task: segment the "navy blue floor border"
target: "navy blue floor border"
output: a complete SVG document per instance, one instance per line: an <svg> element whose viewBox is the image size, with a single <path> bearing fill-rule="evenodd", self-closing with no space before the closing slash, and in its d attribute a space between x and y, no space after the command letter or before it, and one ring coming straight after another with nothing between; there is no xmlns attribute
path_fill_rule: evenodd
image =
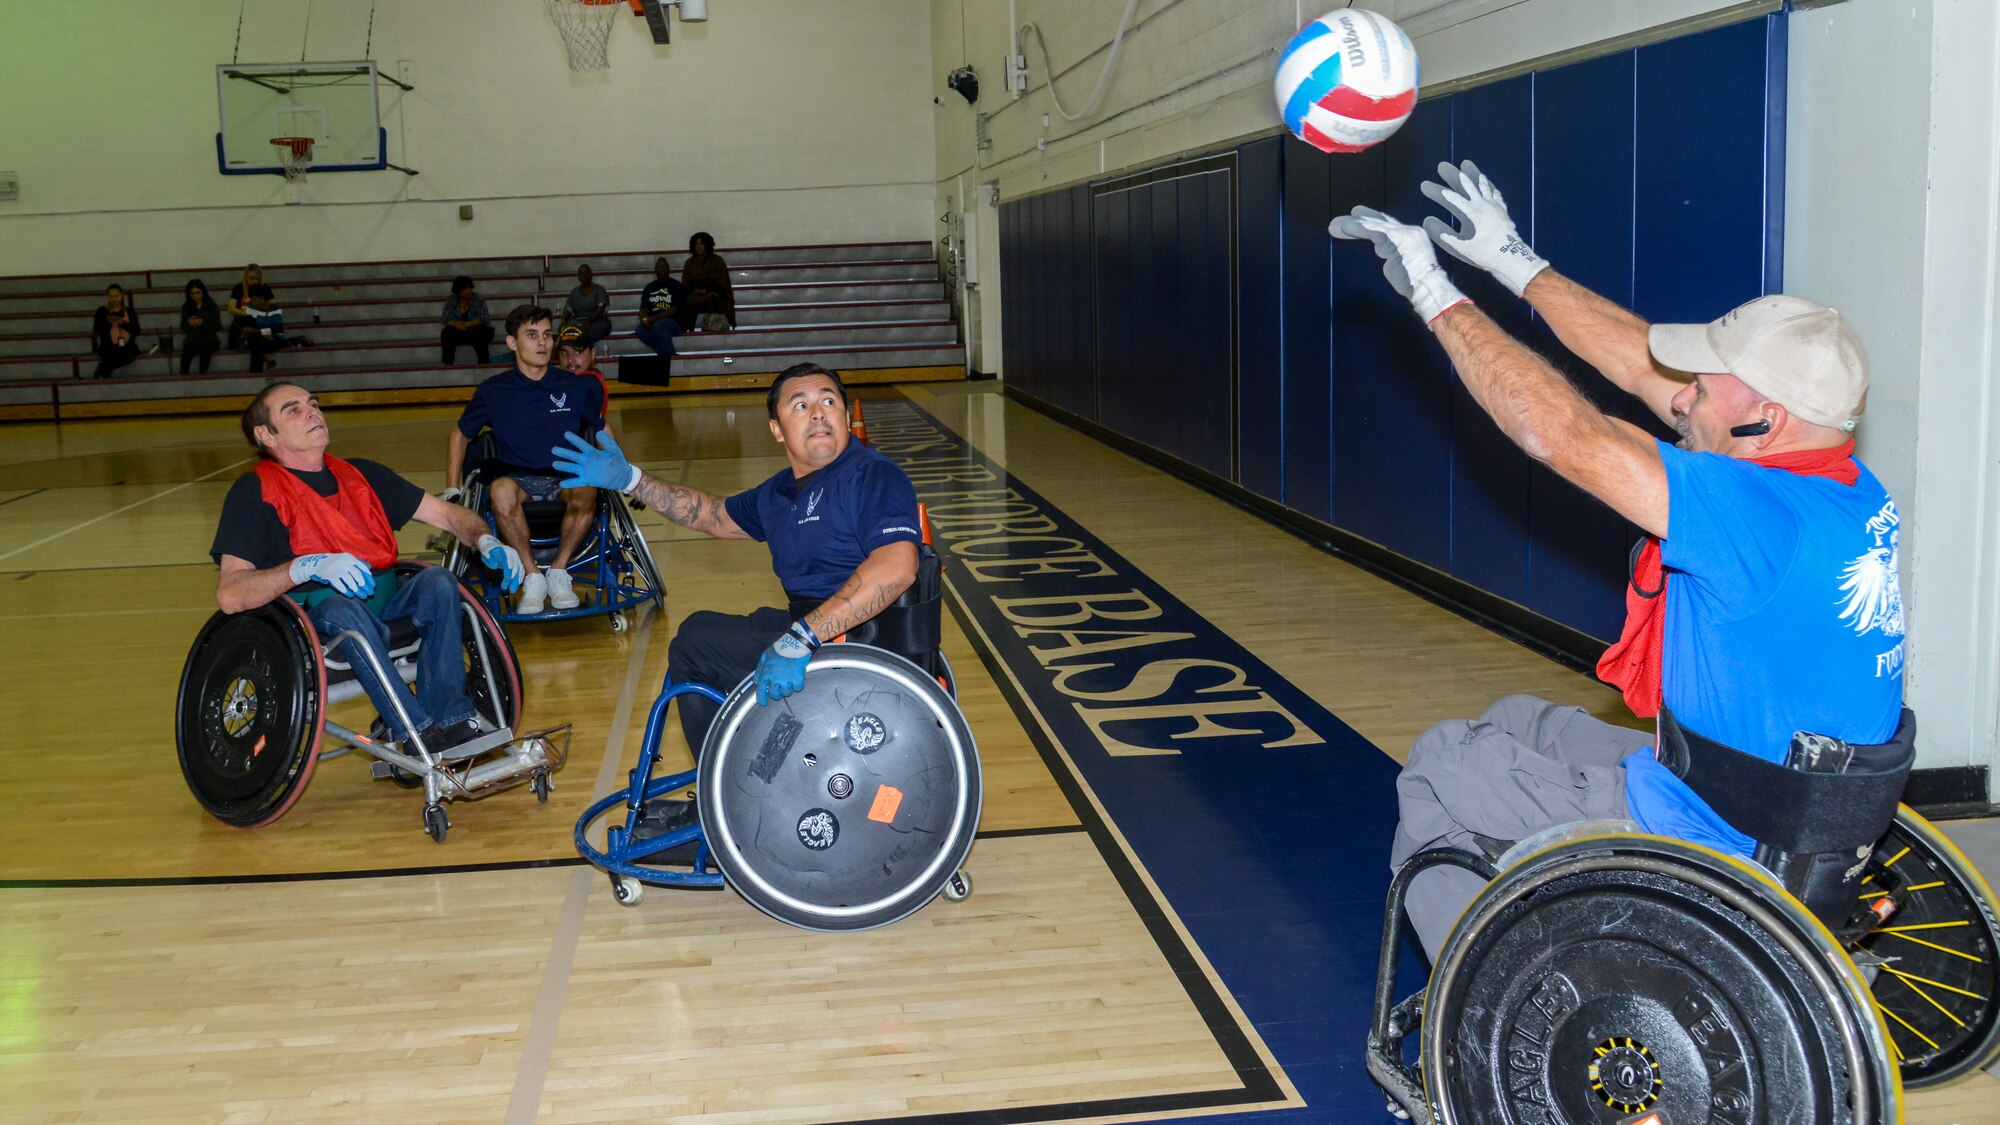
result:
<svg viewBox="0 0 2000 1125"><path fill-rule="evenodd" d="M1177 919L1309 1106L1253 1112L1293 1121L1351 1121L1381 1114L1382 1097L1361 1069L1393 827L1395 763L1238 643L916 403L870 402L870 444L903 466L926 503L956 615L1080 815L1101 803L1108 824L1093 828L1108 862L1117 863L1119 837L1137 860L1127 893L1144 914L1148 875L1173 913L1147 922L1173 934Z"/></svg>

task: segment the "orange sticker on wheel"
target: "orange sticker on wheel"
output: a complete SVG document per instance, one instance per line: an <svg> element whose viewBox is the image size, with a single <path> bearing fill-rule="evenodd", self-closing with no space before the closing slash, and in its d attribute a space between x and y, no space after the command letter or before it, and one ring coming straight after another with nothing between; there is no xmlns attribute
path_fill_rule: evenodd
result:
<svg viewBox="0 0 2000 1125"><path fill-rule="evenodd" d="M868 819L887 824L892 822L900 806L903 795L902 791L892 786L883 785L878 788L868 815Z"/></svg>
<svg viewBox="0 0 2000 1125"><path fill-rule="evenodd" d="M266 745L267 739L267 735L261 735L253 746L251 751L253 759L259 755Z"/></svg>

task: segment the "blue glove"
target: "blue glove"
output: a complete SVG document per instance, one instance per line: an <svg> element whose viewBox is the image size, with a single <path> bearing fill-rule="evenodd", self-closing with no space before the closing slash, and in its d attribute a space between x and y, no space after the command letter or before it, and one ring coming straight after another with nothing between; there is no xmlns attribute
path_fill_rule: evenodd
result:
<svg viewBox="0 0 2000 1125"><path fill-rule="evenodd" d="M489 568L502 573L503 592L512 593L519 587L523 579L524 571L520 557L515 549L504 544L490 533L479 537L476 545L483 563Z"/></svg>
<svg viewBox="0 0 2000 1125"><path fill-rule="evenodd" d="M626 492L637 485L641 475L640 470L629 464L610 432L606 430L599 432L595 446L577 433L564 434L568 446L556 446L551 450L554 470L571 475L559 483L565 488L594 487Z"/></svg>
<svg viewBox="0 0 2000 1125"><path fill-rule="evenodd" d="M326 584L345 596L365 598L374 592L375 582L371 569L357 557L349 553L322 553L296 557L290 566L289 575L294 584L316 581Z"/></svg>
<svg viewBox="0 0 2000 1125"><path fill-rule="evenodd" d="M803 689L806 671L811 655L819 646L819 641L809 626L802 620L794 623L791 629L762 654L754 674L758 702L760 706L783 699Z"/></svg>

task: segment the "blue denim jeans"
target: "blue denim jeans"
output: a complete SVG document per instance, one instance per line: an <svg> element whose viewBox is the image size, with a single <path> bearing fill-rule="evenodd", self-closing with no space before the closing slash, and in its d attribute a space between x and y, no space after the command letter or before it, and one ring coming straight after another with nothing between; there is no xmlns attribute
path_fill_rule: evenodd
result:
<svg viewBox="0 0 2000 1125"><path fill-rule="evenodd" d="M473 717L476 709L465 691L466 676L462 643L463 613L457 582L446 568L432 565L403 581L378 618L361 599L332 596L309 609L309 616L323 643L329 643L340 633L351 629L362 637L385 669L389 668L387 620L413 619L423 640L418 655L417 689L414 699L391 670L389 682L384 683L350 640L333 650L331 656L351 665L370 699L399 742L413 732L403 728L392 701L398 695L415 729L461 723Z"/></svg>
<svg viewBox="0 0 2000 1125"><path fill-rule="evenodd" d="M671 357L676 354L675 345L675 336L681 331L677 321L670 317L663 317L653 322L650 326L642 324L637 326L634 333L636 339L660 356Z"/></svg>

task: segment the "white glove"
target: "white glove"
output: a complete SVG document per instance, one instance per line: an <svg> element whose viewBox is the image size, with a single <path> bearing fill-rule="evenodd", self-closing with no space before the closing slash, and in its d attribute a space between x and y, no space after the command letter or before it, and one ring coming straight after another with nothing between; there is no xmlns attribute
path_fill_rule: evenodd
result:
<svg viewBox="0 0 2000 1125"><path fill-rule="evenodd" d="M1443 182L1425 181L1420 191L1454 215L1460 224L1455 231L1440 218L1425 218L1422 228L1450 254L1489 273L1518 297L1535 276L1550 265L1521 239L1500 192L1470 159L1459 166L1441 162L1438 171Z"/></svg>
<svg viewBox="0 0 2000 1125"><path fill-rule="evenodd" d="M1338 238L1370 240L1374 244L1377 255L1385 261L1384 274L1397 292L1409 300L1427 325L1449 308L1468 299L1453 285L1438 263L1431 242L1422 229L1402 223L1371 208L1356 205L1349 215L1337 218L1329 226L1329 233Z"/></svg>
<svg viewBox="0 0 2000 1125"><path fill-rule="evenodd" d="M441 499L448 503L458 503L463 495L462 489L455 486L444 489L440 496Z"/></svg>
<svg viewBox="0 0 2000 1125"><path fill-rule="evenodd" d="M476 542L476 547L485 566L502 573L503 592L512 593L519 587L523 579L524 568L517 551L503 543L491 534L483 534Z"/></svg>
<svg viewBox="0 0 2000 1125"><path fill-rule="evenodd" d="M315 581L328 585L343 595L364 598L373 593L375 582L371 569L360 559L350 553L322 553L296 557L289 568L289 576L295 585Z"/></svg>

